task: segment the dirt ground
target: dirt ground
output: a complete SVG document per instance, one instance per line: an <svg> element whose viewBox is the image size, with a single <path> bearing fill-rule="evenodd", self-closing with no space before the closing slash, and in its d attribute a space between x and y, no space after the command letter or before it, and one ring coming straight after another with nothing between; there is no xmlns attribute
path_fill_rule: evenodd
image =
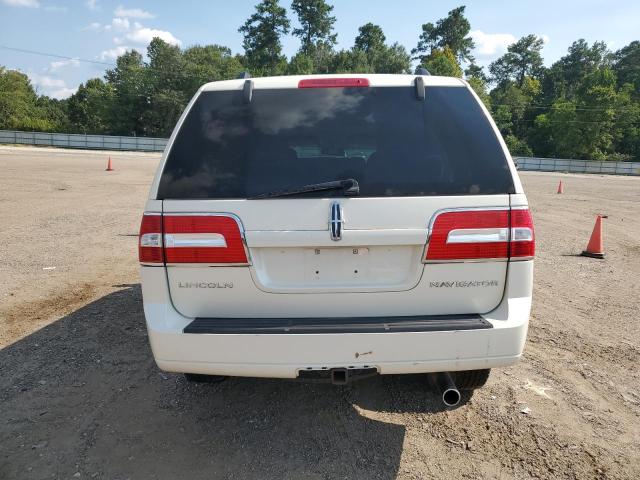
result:
<svg viewBox="0 0 640 480"><path fill-rule="evenodd" d="M108 153L45 149L0 147L0 447L0 479L90 478L105 479L331 479L523 478L640 479L640 324L640 178L534 173L521 174L535 218L538 250L533 313L523 360L517 366L492 372L488 385L455 410L444 410L421 376L380 377L343 387L280 380L234 379L218 384L188 384L181 376L162 373L155 367L147 341L137 272L136 239L139 219L159 154L111 153L116 171L105 172ZM604 222L606 261L576 256L586 245L597 212L609 215ZM565 182L565 195L555 194L559 179Z"/></svg>

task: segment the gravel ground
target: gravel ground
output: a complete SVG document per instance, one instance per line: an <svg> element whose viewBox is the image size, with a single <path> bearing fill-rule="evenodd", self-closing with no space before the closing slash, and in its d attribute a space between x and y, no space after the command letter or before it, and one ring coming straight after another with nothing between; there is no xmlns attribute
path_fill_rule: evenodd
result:
<svg viewBox="0 0 640 480"><path fill-rule="evenodd" d="M391 479L462 478L640 478L640 331L637 314L640 307L640 178L534 173L522 173L536 222L538 246L534 308L524 358L517 366L494 371L485 387L459 408L445 411L420 376L381 377L342 387L278 380L234 379L218 384L187 384L181 376L162 373L155 366L147 343L136 262L136 236L140 215L159 154L111 153L116 171L104 172L109 153L0 147L0 216L3 224L0 256L0 478L197 479ZM604 222L606 261L576 256L586 244L597 212L609 215ZM565 182L565 195L555 195L559 178Z"/></svg>

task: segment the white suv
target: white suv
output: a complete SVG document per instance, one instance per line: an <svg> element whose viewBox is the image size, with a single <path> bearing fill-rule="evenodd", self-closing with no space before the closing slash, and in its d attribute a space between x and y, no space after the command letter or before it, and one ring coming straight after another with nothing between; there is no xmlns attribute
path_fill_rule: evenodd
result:
<svg viewBox="0 0 640 480"><path fill-rule="evenodd" d="M328 379L340 384L366 375L440 372L438 382L453 391L449 404L455 402L457 389L474 389L485 383L490 368L514 364L523 352L531 305L534 235L528 204L512 160L492 118L468 84L461 79L420 75L369 75L285 76L212 82L201 87L185 110L168 143L151 188L140 231L139 250L145 316L155 361L162 370L187 373L189 378L237 376Z"/></svg>

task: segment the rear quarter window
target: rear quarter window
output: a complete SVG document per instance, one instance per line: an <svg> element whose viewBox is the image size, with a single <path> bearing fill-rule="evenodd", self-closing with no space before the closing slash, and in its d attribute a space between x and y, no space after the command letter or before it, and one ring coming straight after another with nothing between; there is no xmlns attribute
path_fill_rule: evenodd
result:
<svg viewBox="0 0 640 480"><path fill-rule="evenodd" d="M315 183L352 178L359 182L361 197L513 194L512 177L497 136L473 95L464 87L427 87L425 101L417 100L412 87L374 87L370 88L255 89L251 103L244 103L242 91L218 91L202 92L186 117L167 156L158 191L158 199L245 198L271 191L289 189ZM341 196L340 190L304 194L305 198Z"/></svg>

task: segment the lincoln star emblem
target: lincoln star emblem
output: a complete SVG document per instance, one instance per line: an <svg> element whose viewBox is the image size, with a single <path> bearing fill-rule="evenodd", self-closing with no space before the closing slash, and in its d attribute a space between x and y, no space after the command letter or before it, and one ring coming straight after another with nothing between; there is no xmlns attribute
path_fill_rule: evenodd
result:
<svg viewBox="0 0 640 480"><path fill-rule="evenodd" d="M330 236L333 241L337 241L341 240L342 236L342 230L344 219L341 205L337 202L333 202L331 205L330 214L329 224Z"/></svg>

